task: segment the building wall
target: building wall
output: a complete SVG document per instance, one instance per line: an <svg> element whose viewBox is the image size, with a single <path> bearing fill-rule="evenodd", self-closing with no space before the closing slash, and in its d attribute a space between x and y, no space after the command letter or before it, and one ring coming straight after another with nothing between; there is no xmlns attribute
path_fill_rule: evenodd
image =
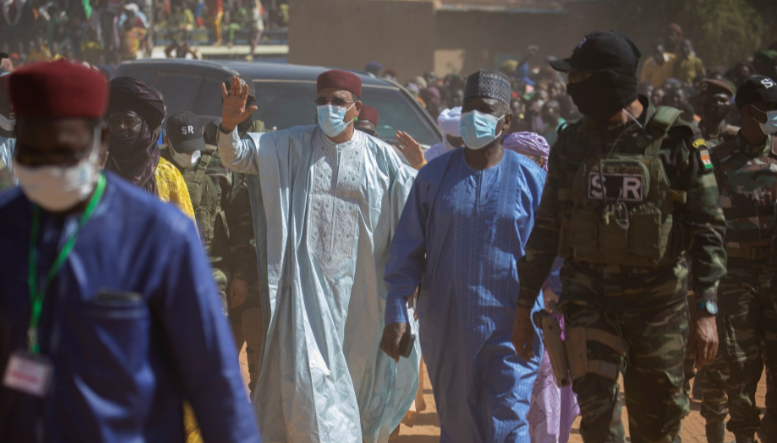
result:
<svg viewBox="0 0 777 443"><path fill-rule="evenodd" d="M289 47L289 62L295 64L316 65L355 69L363 69L368 62L374 60L380 61L385 67L396 69L400 81L404 82L417 75L434 69L434 48L436 40L435 3L427 1L360 0L290 0Z"/></svg>
<svg viewBox="0 0 777 443"><path fill-rule="evenodd" d="M539 45L541 58L550 55L567 58L582 37L589 31L612 28L618 17L617 1L602 1L564 2L564 8L542 12L536 8L531 12L500 12L459 9L451 10L432 0L290 0L289 59L290 63L361 69L371 60L377 60L396 71L400 82L405 82L420 74L433 70L441 77L450 73L466 75L481 69L495 69L502 60L521 58L529 45ZM531 62L536 65L543 60L538 57Z"/></svg>
<svg viewBox="0 0 777 443"><path fill-rule="evenodd" d="M609 14L602 13L583 15L577 11L568 9L562 13L503 13L470 11L466 12L441 10L437 14L437 35L436 48L439 54L444 54L443 61L436 63L437 75L442 76L449 73L466 75L481 69L497 69L500 62L510 59L518 59L526 53L526 48L530 45L537 45L540 49L539 57L532 60L532 64L540 63L542 57L553 55L560 58L568 57L583 35L597 29L607 29L607 21ZM444 68L461 65L462 72L447 72ZM457 54L458 62L451 62L451 54Z"/></svg>

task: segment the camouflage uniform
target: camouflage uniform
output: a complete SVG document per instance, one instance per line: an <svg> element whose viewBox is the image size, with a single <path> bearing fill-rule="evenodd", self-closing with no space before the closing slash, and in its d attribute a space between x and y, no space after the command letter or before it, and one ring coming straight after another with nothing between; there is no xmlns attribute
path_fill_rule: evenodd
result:
<svg viewBox="0 0 777 443"><path fill-rule="evenodd" d="M220 161L216 147L212 145L206 145L207 150L202 152L202 156L195 166L187 169L181 168L172 158L169 150L166 145L160 147L161 156L176 166L180 171L188 188L202 241L207 252L213 269L213 275L218 287L222 299L222 303L226 314L227 305L226 294L228 281L224 257L228 250L228 233L225 214L222 209L224 198L230 193L232 175Z"/></svg>
<svg viewBox="0 0 777 443"><path fill-rule="evenodd" d="M726 124L722 130L709 130L704 126L703 121L699 123L699 129L706 143L708 150L722 143L734 140L740 128ZM686 382L685 387L690 396L690 383L693 378L693 398L698 400L702 398L702 387L705 371L703 367L697 374L695 370L696 356L689 352L686 356L685 369ZM721 397L725 400L725 392L720 388L716 389L711 387L709 388L716 392L715 397ZM691 263L689 259L689 281L692 276L691 271Z"/></svg>
<svg viewBox="0 0 777 443"><path fill-rule="evenodd" d="M685 389L688 394L693 393L693 398L704 401L704 396L703 391L706 389L708 393L706 398L710 401L714 399L715 405L709 404L713 409L717 409L721 403L725 403L727 400L726 394L722 386L714 381L709 383L705 387L704 380L706 377L706 368L709 363L697 373L695 369L696 356L689 351L686 356L685 367L685 376L686 378ZM715 130L707 130L701 121L699 128L706 142L707 147L710 149L722 143L733 141L737 136L739 128L728 124L724 125L723 129L719 131ZM722 439L725 433L724 423L721 421L718 423L708 422L707 427L707 433L708 439L713 438L709 441L718 441L717 435ZM691 380L693 380L693 390L690 389ZM689 259L689 272L691 271L691 264Z"/></svg>
<svg viewBox="0 0 777 443"><path fill-rule="evenodd" d="M563 293L559 307L565 316L569 354L574 388L582 411L581 433L585 442L625 441L625 431L617 419L620 414L618 375L623 373L631 442L670 442L678 439L681 421L689 411L689 402L683 390L683 365L689 331L689 313L686 300L687 267L682 253L686 250L694 255L696 272L692 286L700 300L715 300L718 281L725 272L725 253L722 246L725 223L717 198L718 192L703 140L694 128L677 120L680 111L669 108L655 109L644 96L639 98L646 110L639 120L644 129L635 123L602 125L587 117L565 128L551 153L548 176L534 229L518 269L521 286L518 306L531 307L558 254L566 259L561 274ZM615 184L602 190L601 181Z"/></svg>
<svg viewBox="0 0 777 443"><path fill-rule="evenodd" d="M721 130L715 129L708 129L704 127L703 122L699 122L699 129L706 142L708 148L712 148L721 144L732 141L736 138L739 131L738 127L726 124Z"/></svg>
<svg viewBox="0 0 777 443"><path fill-rule="evenodd" d="M262 264L257 260L256 245L251 207L245 174L228 172L231 176L231 191L224 197L223 206L229 233L228 246L229 250L225 264L230 283L237 279L247 281L248 293L247 300L238 307L229 309L229 317L236 345L240 350L245 342L249 371L249 387L252 397L258 374L262 342L264 334L264 328L258 267ZM205 127L205 141L215 140L218 125L213 122ZM252 127L252 132L264 132L263 121L254 121ZM256 214L263 218L264 214Z"/></svg>
<svg viewBox="0 0 777 443"><path fill-rule="evenodd" d="M712 150L712 159L720 188L720 202L727 220L726 249L729 258L728 273L720 283L718 326L720 347L717 358L707 365L701 414L707 420L708 442L722 442L722 425L728 412L732 415L727 426L739 442L753 441L755 433L761 425L755 401L755 393L765 362L769 369L766 376L771 379L777 368L777 318L771 296L769 262L774 226L774 205L777 200L777 175L772 168L777 168L777 141L767 136L766 145L751 146L740 136L734 140L721 144ZM767 392L767 413L764 419L765 442L777 441L775 414L777 410L777 400L772 392ZM719 429L714 437L709 432L715 428ZM761 349L765 342L763 360Z"/></svg>

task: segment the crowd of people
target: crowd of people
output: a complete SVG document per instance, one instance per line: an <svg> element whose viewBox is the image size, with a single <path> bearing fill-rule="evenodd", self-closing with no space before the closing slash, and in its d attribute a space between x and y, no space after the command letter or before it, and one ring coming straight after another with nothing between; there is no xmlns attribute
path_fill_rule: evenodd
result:
<svg viewBox="0 0 777 443"><path fill-rule="evenodd" d="M5 442L78 441L387 442L423 408L423 375L427 367L444 442L567 442L575 415L582 414L580 432L585 442L626 441L620 408L628 407L631 442L675 441L689 409L690 381L704 367L702 409L709 443L723 443L725 417L738 442L777 441L777 395L767 393L767 414L761 422L754 395L765 364L768 390L777 385L777 269L774 265L777 144L777 50L767 49L725 71L703 67L677 25L668 26L665 40L642 65L642 50L623 33L602 30L585 35L569 57L530 65L539 48L529 47L525 59L463 77L426 74L406 86L438 121L443 140L425 151L407 132L398 131L394 147L375 137L380 113L362 100L361 77L342 69L323 72L316 81L316 124L268 132L253 116L257 99L252 80L234 77L221 86L221 120L205 126L187 110L168 116L163 95L133 77L108 80L94 69L66 61L35 63L0 77L0 330L0 434ZM245 387L236 354L245 346L250 367ZM376 61L365 68L376 76L396 77Z"/></svg>
<svg viewBox="0 0 777 443"><path fill-rule="evenodd" d="M89 0L79 1L57 0L26 0L3 3L0 21L0 51L10 55L9 61L15 68L29 63L62 59L83 62L111 70L122 61L136 59L140 53L150 57L155 41L163 42L168 57L198 57L191 33L200 30L207 34L197 43L218 45L247 44L251 46L250 56L254 54L266 25L271 28L285 28L288 22L288 5L284 2L252 0L167 0L153 3L142 0Z"/></svg>
<svg viewBox="0 0 777 443"><path fill-rule="evenodd" d="M739 114L724 102L717 107L702 99L707 93L701 86L710 85L725 89L728 103L732 103L736 87L752 75L759 74L774 78L777 74L777 43L748 55L731 65L707 65L694 53L692 41L686 38L680 25L674 23L667 26L643 58L637 75L640 94L649 97L654 106L671 106L683 111L681 119L697 126L701 123L703 114L727 111L726 120L732 126L738 126ZM540 47L529 46L520 60L508 60L497 68L511 79L512 95L510 105L515 117L510 132L530 131L542 135L552 146L557 139L558 130L568 121L578 120L583 116L566 90L569 81L565 74L554 70L550 63L558 58L549 56L538 64L536 60ZM455 74L449 74L440 79L435 72L428 72L405 83L405 88L416 96L432 117L437 118L442 111L462 105L465 78ZM365 65L364 70L377 76L396 81L397 73L376 60ZM708 128L717 134L718 129ZM708 84L702 80L714 80Z"/></svg>

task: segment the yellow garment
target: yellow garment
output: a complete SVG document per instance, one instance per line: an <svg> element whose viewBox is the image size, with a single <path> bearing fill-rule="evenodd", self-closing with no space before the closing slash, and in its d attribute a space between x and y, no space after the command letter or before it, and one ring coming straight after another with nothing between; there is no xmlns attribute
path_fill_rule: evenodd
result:
<svg viewBox="0 0 777 443"><path fill-rule="evenodd" d="M163 158L160 158L160 161L155 171L158 193L159 198L163 201L172 203L193 220L195 219L193 207L187 186L180 171L172 164Z"/></svg>
<svg viewBox="0 0 777 443"><path fill-rule="evenodd" d="M175 166L165 159L160 157L159 163L155 171L155 177L157 184L157 189L158 197L163 201L172 203L193 220L195 220L193 208L187 186L180 172ZM184 406L184 427L186 438L186 443L203 443L200 431L193 411L189 403L185 401Z"/></svg>
<svg viewBox="0 0 777 443"><path fill-rule="evenodd" d="M203 439L199 428L197 423L195 417L193 410L187 401L184 405L184 427L186 439L186 443L203 443Z"/></svg>
<svg viewBox="0 0 777 443"><path fill-rule="evenodd" d="M52 55L48 48L44 46L40 46L38 47L33 47L28 56L27 60L29 63L40 62L47 62L52 60Z"/></svg>
<svg viewBox="0 0 777 443"><path fill-rule="evenodd" d="M675 68L674 77L681 81L682 83L692 85L694 80L698 77L706 75L706 71L701 59L695 56L690 56L685 59L678 59Z"/></svg>
<svg viewBox="0 0 777 443"><path fill-rule="evenodd" d="M666 53L666 60L663 65L658 65L652 56L647 59L642 69L640 77L640 81L649 83L654 87L659 87L665 81L674 75L676 56L670 53Z"/></svg>
<svg viewBox="0 0 777 443"><path fill-rule="evenodd" d="M124 58L128 60L137 58L137 54L140 49L141 41L147 34L147 30L139 27L135 27L128 31L125 31L122 35L122 54Z"/></svg>

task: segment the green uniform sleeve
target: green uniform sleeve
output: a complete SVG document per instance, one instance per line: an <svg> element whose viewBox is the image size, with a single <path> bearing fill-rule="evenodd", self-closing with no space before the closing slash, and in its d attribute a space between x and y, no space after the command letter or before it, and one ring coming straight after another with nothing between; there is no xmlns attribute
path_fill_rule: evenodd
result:
<svg viewBox="0 0 777 443"><path fill-rule="evenodd" d="M549 162L549 170L546 181L534 228L527 244L525 254L518 264L518 274L521 288L518 299L518 306L531 309L551 271L553 263L558 254L560 230L559 214L561 213L561 204L558 200L559 189L567 189L566 179L560 170L563 160L560 148L565 142L564 132L561 133L559 141L551 152Z"/></svg>
<svg viewBox="0 0 777 443"><path fill-rule="evenodd" d="M681 175L679 182L687 195L686 203L677 207L683 232L688 236L688 251L693 261L693 272L691 286L698 300L716 301L718 283L726 272L726 255L724 247L725 219L719 203L719 192L711 166L709 153L702 139L698 138L690 143L684 143L681 149L688 153L688 162L687 167L677 172Z"/></svg>

